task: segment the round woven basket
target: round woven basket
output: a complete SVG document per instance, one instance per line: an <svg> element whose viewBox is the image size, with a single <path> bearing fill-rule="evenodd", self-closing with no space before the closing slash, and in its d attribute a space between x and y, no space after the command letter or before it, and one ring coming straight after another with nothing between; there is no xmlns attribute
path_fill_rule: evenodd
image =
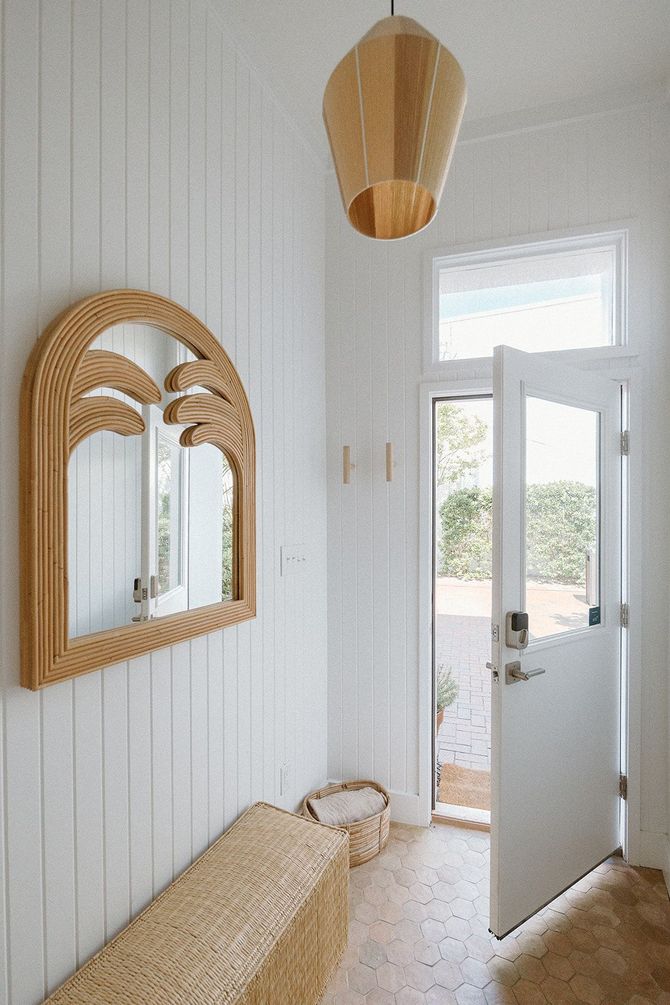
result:
<svg viewBox="0 0 670 1005"><path fill-rule="evenodd" d="M342 824L339 828L349 833L349 860L350 868L360 865L372 859L383 850L389 840L390 822L390 802L388 793L383 786L376 782L367 780L358 780L334 784L315 791L306 796L302 809L303 815L313 820L317 819L309 807L308 800L319 798L342 791L370 787L380 792L385 800L385 808L378 814L350 824Z"/></svg>

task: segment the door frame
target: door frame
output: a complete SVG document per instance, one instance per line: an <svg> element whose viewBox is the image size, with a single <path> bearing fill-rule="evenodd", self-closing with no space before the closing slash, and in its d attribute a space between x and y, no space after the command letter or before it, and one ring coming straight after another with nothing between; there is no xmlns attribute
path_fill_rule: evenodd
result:
<svg viewBox="0 0 670 1005"><path fill-rule="evenodd" d="M632 446L630 456L622 460L622 561L621 578L622 600L629 604L630 615L629 626L622 631L621 659L622 685L622 769L628 777L627 800L622 801L622 839L624 857L632 864L638 864L641 850L640 779L641 717L641 566L642 512L641 451L638 446L643 440L643 416L638 387L641 383L637 360L629 358L622 367L620 358L613 363L604 350L602 359L585 361L585 369L600 371L622 386L622 423L630 432ZM439 398L479 396L493 392L492 360L487 360L470 373L447 380L425 379L419 386L419 645L418 703L419 727L419 824L428 827L432 814L434 766L433 761L433 502L433 402ZM579 367L573 356L566 364Z"/></svg>

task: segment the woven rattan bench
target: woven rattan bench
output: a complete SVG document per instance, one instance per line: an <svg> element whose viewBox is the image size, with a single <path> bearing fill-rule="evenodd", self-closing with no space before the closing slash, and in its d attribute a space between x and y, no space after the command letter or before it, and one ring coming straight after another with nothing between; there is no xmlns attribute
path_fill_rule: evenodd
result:
<svg viewBox="0 0 670 1005"><path fill-rule="evenodd" d="M46 1001L55 1005L114 1003L121 1005L204 1005L234 1003L249 1005L311 1005L319 1000L345 948L347 937L348 901L348 843L347 834L259 802L246 811L227 832L133 922Z"/></svg>

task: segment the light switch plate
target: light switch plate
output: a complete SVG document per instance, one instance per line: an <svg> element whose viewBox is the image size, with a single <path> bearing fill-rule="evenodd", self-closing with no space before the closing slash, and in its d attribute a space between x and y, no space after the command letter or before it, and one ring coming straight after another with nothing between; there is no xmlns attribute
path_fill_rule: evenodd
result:
<svg viewBox="0 0 670 1005"><path fill-rule="evenodd" d="M302 544L295 545L282 545L280 551L280 559L281 575L285 576L296 573L302 569L307 561L306 545Z"/></svg>

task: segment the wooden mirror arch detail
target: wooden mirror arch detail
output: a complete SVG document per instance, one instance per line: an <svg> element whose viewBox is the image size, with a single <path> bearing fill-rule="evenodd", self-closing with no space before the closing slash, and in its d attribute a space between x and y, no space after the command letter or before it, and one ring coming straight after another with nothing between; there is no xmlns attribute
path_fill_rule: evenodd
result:
<svg viewBox="0 0 670 1005"><path fill-rule="evenodd" d="M237 371L214 335L190 312L164 297L143 291L115 290L94 295L75 304L54 320L35 345L25 371L21 394L20 441L21 507L21 684L32 690L146 653L256 616L255 545L255 435L249 403ZM111 351L89 348L99 335L114 325L134 323L153 326L182 343L197 359L175 366L165 378L165 390L175 393L198 389L175 398L165 408L163 421L186 426L179 439L184 448L209 443L222 450L234 474L233 534L235 543L233 599L139 623L74 638L68 638L68 461L76 445L98 430L111 430L127 437L143 433L145 425L141 413L120 399L108 395L85 396L94 389L113 388L143 405L161 401L161 392L154 380L132 361Z"/></svg>

